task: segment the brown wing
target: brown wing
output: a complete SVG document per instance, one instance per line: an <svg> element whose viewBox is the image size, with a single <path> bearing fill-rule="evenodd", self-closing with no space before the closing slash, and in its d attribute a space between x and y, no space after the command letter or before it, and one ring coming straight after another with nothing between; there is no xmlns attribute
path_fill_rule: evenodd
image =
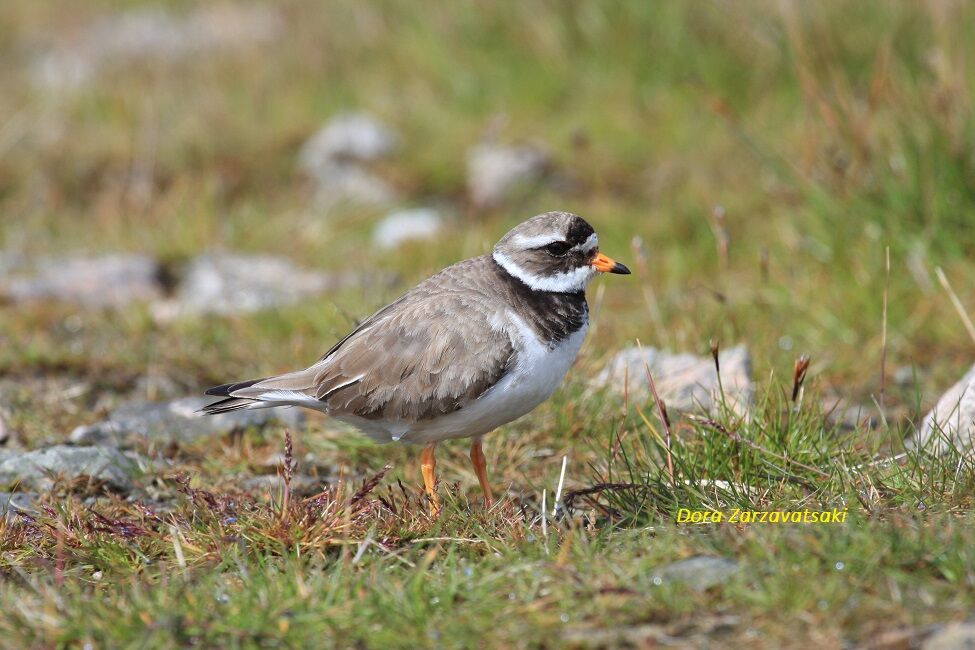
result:
<svg viewBox="0 0 975 650"><path fill-rule="evenodd" d="M329 411L338 414L353 414L366 418L385 418L410 421L428 419L454 411L476 398L501 378L513 354L508 335L490 330L488 315L456 296L432 296L406 301L395 311L362 330L343 344L323 365L316 378L317 398L326 402Z"/></svg>
<svg viewBox="0 0 975 650"><path fill-rule="evenodd" d="M485 258L476 258L455 265L425 281L398 300L379 311L337 344L316 364L305 370L263 380L232 395L243 397L254 396L272 390L297 390L324 402L330 414L412 421L428 419L454 411L477 398L501 378L511 362L514 353L508 334L492 330L491 322L502 315L505 305L491 285L492 274L479 272L478 266L489 263Z"/></svg>

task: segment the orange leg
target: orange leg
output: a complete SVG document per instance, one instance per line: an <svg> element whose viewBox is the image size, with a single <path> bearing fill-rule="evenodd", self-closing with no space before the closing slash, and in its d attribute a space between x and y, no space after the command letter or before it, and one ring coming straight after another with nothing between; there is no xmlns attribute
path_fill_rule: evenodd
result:
<svg viewBox="0 0 975 650"><path fill-rule="evenodd" d="M492 506L493 500L490 485L488 479L485 460L481 444L481 438L475 438L471 446L470 457L484 495L486 509Z"/></svg>
<svg viewBox="0 0 975 650"><path fill-rule="evenodd" d="M439 498L435 490L436 479L435 474L436 463L434 452L435 454L436 443L429 443L421 453L421 470L426 492L430 499L431 503L431 514L436 517L440 511L440 503Z"/></svg>

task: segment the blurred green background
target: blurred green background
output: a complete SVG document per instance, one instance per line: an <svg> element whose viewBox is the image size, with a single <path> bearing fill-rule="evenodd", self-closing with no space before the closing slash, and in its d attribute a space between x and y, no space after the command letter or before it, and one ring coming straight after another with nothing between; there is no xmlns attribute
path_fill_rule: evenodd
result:
<svg viewBox="0 0 975 650"><path fill-rule="evenodd" d="M0 234L4 249L39 253L146 251L173 265L211 248L280 254L306 267L390 270L402 279L397 286L331 307L297 308L279 328L259 324L259 341L238 350L204 331L163 338L174 363L211 353L203 380L254 372L276 358L282 368L315 356L339 331L410 284L457 258L483 253L509 226L550 208L577 211L598 227L605 251L633 263L635 237L646 254L634 283L607 283L597 347L603 350L639 336L644 343L704 352L709 338L750 344L761 376L801 352L812 354L816 374L866 395L878 387L885 248L891 247L889 361L894 366L915 364L946 379L958 371L943 365L972 346L932 274L941 265L965 299L971 296L975 170L973 162L971 5L958 2L453 3L440 7L403 2L281 2L274 5L105 2L5 3L0 10ZM385 124L399 138L395 151L370 167L397 195L390 205L321 205L297 162L301 147L330 116L362 111ZM487 139L503 145L530 143L546 155L547 171L488 207L470 201L465 162L472 147ZM392 254L375 250L370 229L390 208L431 204L447 207L448 227L426 244L409 244ZM68 362L71 355L46 336L42 315L4 312L5 345L0 367L9 371L24 359ZM146 362L140 322L112 320L111 350L89 341L105 364Z"/></svg>
<svg viewBox="0 0 975 650"><path fill-rule="evenodd" d="M296 647L327 634L382 645L430 643L434 633L511 645L550 644L571 623L642 626L728 612L741 617L735 640L755 640L755 628L784 644L807 638L826 648L874 640L874 631L910 626L906 645L930 623L969 615L972 578L969 477L952 458L935 465L876 466L865 480L861 461L901 436L972 361L972 341L935 272L942 268L965 309L975 310L975 40L975 3L956 1L458 2L442 3L287 0L276 2L6 1L0 9L0 414L22 450L64 442L72 428L98 421L124 400L198 395L206 386L304 367L364 317L423 278L459 259L482 254L511 226L542 211L566 210L582 214L599 231L601 248L635 273L596 280L589 293L595 324L565 387L535 413L486 441L493 480L509 492L499 513L485 515L453 500L443 521L427 520L422 507L360 521L351 533L332 521L284 530L275 511L255 508L230 525L189 497L175 503L193 579L167 528L110 495L99 502L151 530L135 541L81 528L88 502L52 496L51 530L74 531L64 592L62 539L0 524L16 551L3 556L0 596L20 613L6 624L26 646L97 640L166 646L178 626L182 641L231 645L289 633ZM854 525L839 529L724 528L706 536L660 525L612 536L570 520L541 543L532 501L557 478L562 453L573 453L567 486L589 486L623 449L649 449L630 469L651 483L663 475L650 421L590 398L586 383L610 355L638 340L644 345L708 355L710 341L748 346L764 411L746 432L781 454L805 458L806 478L793 483L765 470L770 457L699 423L688 435L686 474L698 482L721 476L743 501L762 478L772 485L762 498L817 499L808 482L832 476L820 497L861 499ZM328 290L259 310L182 310L180 293L199 255L218 252L273 256L308 271L346 279ZM154 261L158 295L103 309L68 299L20 300L10 285L43 259L54 279L76 272L62 260L139 253ZM281 445L281 428L162 451L166 471L189 471L201 486L218 491L255 472L274 473ZM359 480L389 462L396 465L379 490L404 479L404 504L416 494L411 449L371 446L315 418L295 443L340 474ZM704 593L656 589L654 567L696 553L733 558L746 569L731 585ZM884 411L890 425L871 438L828 436L815 400L828 394ZM435 210L433 235L393 244L378 226L403 209ZM321 129L352 113L368 123L365 138L322 154ZM447 495L477 494L460 444L442 452ZM806 411L783 399L799 354L812 357ZM250 552L225 539L225 524L254 535ZM167 477L146 484L178 497ZM694 482L702 504L715 490Z"/></svg>

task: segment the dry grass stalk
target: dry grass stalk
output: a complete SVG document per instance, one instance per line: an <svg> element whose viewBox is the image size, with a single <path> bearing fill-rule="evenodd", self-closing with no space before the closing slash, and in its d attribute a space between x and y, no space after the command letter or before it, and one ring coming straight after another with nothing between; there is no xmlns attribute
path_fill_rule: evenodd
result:
<svg viewBox="0 0 975 650"><path fill-rule="evenodd" d="M970 337L975 343L975 328L964 307L947 278L942 268L938 267L936 270L936 274L942 286L948 294L953 306L963 322Z"/></svg>
<svg viewBox="0 0 975 650"><path fill-rule="evenodd" d="M801 402L804 383L811 359L806 355L802 355L795 360L793 378L793 384L791 400L798 406Z"/></svg>
<svg viewBox="0 0 975 650"><path fill-rule="evenodd" d="M291 484L296 465L293 454L293 444L289 428L285 430L285 448L284 457L282 465L282 478L284 482L281 510L281 517L282 521L286 521L289 515L291 499Z"/></svg>
<svg viewBox="0 0 975 650"><path fill-rule="evenodd" d="M715 205L710 214L709 225L715 238L716 251L719 263L719 268L723 271L727 271L729 267L729 258L730 236L726 227L726 212L724 207L720 205Z"/></svg>
<svg viewBox="0 0 975 650"><path fill-rule="evenodd" d="M888 300L890 276L890 247L887 245L885 253L885 281L883 295L882 324L881 358L880 369L880 393L879 398L881 414L883 414L885 407L886 377L887 339L888 307Z"/></svg>
<svg viewBox="0 0 975 650"><path fill-rule="evenodd" d="M646 364L644 365L649 387L662 424L664 428L664 440L667 453L667 460L668 476L672 485L674 481L673 462L671 450L671 425L665 404L658 394L649 366ZM642 353L642 346L637 339L637 344Z"/></svg>
<svg viewBox="0 0 975 650"><path fill-rule="evenodd" d="M631 248L634 264L641 279L640 285L644 300L653 323L657 332L664 333L668 331L665 325L659 303L651 281L648 267L646 247L642 238L638 236L634 236L631 241Z"/></svg>
<svg viewBox="0 0 975 650"><path fill-rule="evenodd" d="M392 465L387 464L378 472L364 482L363 484L350 499L350 504L356 504L363 500L370 493L374 490L388 472L392 469Z"/></svg>

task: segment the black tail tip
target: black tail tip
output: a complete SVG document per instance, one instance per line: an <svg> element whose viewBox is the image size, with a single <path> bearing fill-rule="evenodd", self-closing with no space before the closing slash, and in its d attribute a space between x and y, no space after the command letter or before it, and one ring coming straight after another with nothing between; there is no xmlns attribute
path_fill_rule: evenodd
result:
<svg viewBox="0 0 975 650"><path fill-rule="evenodd" d="M245 388L249 387L263 380L264 379L254 379L241 382L229 383L213 387L206 390L204 394L208 395L226 397L231 397L233 392Z"/></svg>
<svg viewBox="0 0 975 650"><path fill-rule="evenodd" d="M223 413L240 410L246 408L256 401L244 398L228 397L228 398L220 400L204 406L195 412L201 415L217 415Z"/></svg>

